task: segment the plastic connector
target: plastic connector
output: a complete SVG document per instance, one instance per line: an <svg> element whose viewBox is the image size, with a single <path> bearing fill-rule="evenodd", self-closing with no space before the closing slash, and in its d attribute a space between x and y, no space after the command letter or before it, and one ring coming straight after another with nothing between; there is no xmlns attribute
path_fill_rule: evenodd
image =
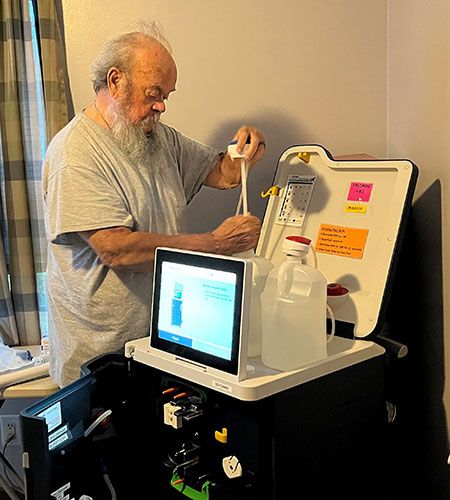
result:
<svg viewBox="0 0 450 500"><path fill-rule="evenodd" d="M175 414L177 411L182 410L182 407L174 405L171 402L164 404L164 424L168 425L176 429L182 428L182 417Z"/></svg>
<svg viewBox="0 0 450 500"><path fill-rule="evenodd" d="M241 464L236 456L233 455L228 457L223 458L222 465L223 469L228 478L232 479L234 478L241 477L243 472Z"/></svg>
<svg viewBox="0 0 450 500"><path fill-rule="evenodd" d="M228 145L228 153L232 159L240 158L244 158L247 151L249 147L249 143L246 143L243 148L242 152L240 153L237 152L237 140L232 142Z"/></svg>

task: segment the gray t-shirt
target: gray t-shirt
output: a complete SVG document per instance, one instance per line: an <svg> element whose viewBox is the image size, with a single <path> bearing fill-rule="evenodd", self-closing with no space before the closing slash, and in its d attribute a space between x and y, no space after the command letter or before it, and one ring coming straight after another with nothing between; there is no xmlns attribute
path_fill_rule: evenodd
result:
<svg viewBox="0 0 450 500"><path fill-rule="evenodd" d="M219 152L189 139L172 128L160 123L154 133L154 144L146 164L134 165L114 139L109 131L83 114L79 114L54 138L49 146L44 164L44 189L48 245L47 289L49 312L49 334L50 374L61 387L79 378L79 366L99 354L121 349L127 341L148 335L151 301L152 274L112 270L103 264L89 245L78 236L77 232L125 225L133 230L162 234L177 234L186 232L185 217L186 206L201 187L205 178L219 160Z"/></svg>

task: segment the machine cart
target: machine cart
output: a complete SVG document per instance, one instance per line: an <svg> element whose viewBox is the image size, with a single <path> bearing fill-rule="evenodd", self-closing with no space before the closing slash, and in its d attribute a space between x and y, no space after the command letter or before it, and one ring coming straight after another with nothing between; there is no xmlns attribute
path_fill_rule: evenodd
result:
<svg viewBox="0 0 450 500"><path fill-rule="evenodd" d="M259 357L250 358L248 375L239 380L222 379L194 365L186 367L159 356L146 337L127 343L124 353L107 353L83 365L81 379L21 412L27 499L169 499L229 499L268 500L294 498L326 498L335 494L351 498L389 499L386 487L390 479L385 457L388 447L386 439L385 356L386 348L400 355L406 350L384 335L383 328L392 282L417 176L417 167L407 160L336 160L320 145L290 147L280 158L272 186L263 195L270 196L257 253L277 265L282 261L281 241L291 234L305 236L313 240L317 265L330 284L341 286L350 292L333 306L337 332L329 345L327 358L285 373L266 368ZM186 292L183 288L183 315L186 310ZM175 323L181 323L178 308Z"/></svg>

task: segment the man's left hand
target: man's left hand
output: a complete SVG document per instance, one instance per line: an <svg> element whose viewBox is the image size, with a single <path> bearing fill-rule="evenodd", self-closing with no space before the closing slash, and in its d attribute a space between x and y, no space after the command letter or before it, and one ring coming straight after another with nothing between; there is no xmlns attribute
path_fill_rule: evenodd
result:
<svg viewBox="0 0 450 500"><path fill-rule="evenodd" d="M242 153L244 147L250 137L250 141L248 149L245 155L245 159L248 165L251 166L260 160L264 155L266 148L265 138L261 131L254 127L250 126L242 126L236 133L232 141L237 141L236 149L238 153Z"/></svg>
<svg viewBox="0 0 450 500"><path fill-rule="evenodd" d="M238 186L241 181L241 163L239 159L233 160L228 153L221 157L212 171L209 173L204 182L205 185L219 189L229 189ZM241 126L235 135L233 141L237 141L236 148L237 152L241 155L248 138L250 138L249 146L245 156L246 163L250 168L263 157L266 148L265 137L257 128L249 126Z"/></svg>

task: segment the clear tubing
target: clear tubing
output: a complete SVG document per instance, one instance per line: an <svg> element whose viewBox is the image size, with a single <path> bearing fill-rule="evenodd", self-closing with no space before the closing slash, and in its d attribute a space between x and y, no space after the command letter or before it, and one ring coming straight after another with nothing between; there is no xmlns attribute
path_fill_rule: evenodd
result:
<svg viewBox="0 0 450 500"><path fill-rule="evenodd" d="M313 256L314 266L317 270L318 268L318 264L317 255L314 249L314 247L311 242L310 246L309 244L310 250Z"/></svg>
<svg viewBox="0 0 450 500"><path fill-rule="evenodd" d="M106 484L111 494L111 500L117 500L117 498L115 490L112 484L108 474L105 473L103 476Z"/></svg>
<svg viewBox="0 0 450 500"><path fill-rule="evenodd" d="M328 340L327 338L327 343L329 343L333 340L335 332L335 317L333 312L331 308L327 302L326 306L331 320L332 326L331 325L331 330Z"/></svg>

